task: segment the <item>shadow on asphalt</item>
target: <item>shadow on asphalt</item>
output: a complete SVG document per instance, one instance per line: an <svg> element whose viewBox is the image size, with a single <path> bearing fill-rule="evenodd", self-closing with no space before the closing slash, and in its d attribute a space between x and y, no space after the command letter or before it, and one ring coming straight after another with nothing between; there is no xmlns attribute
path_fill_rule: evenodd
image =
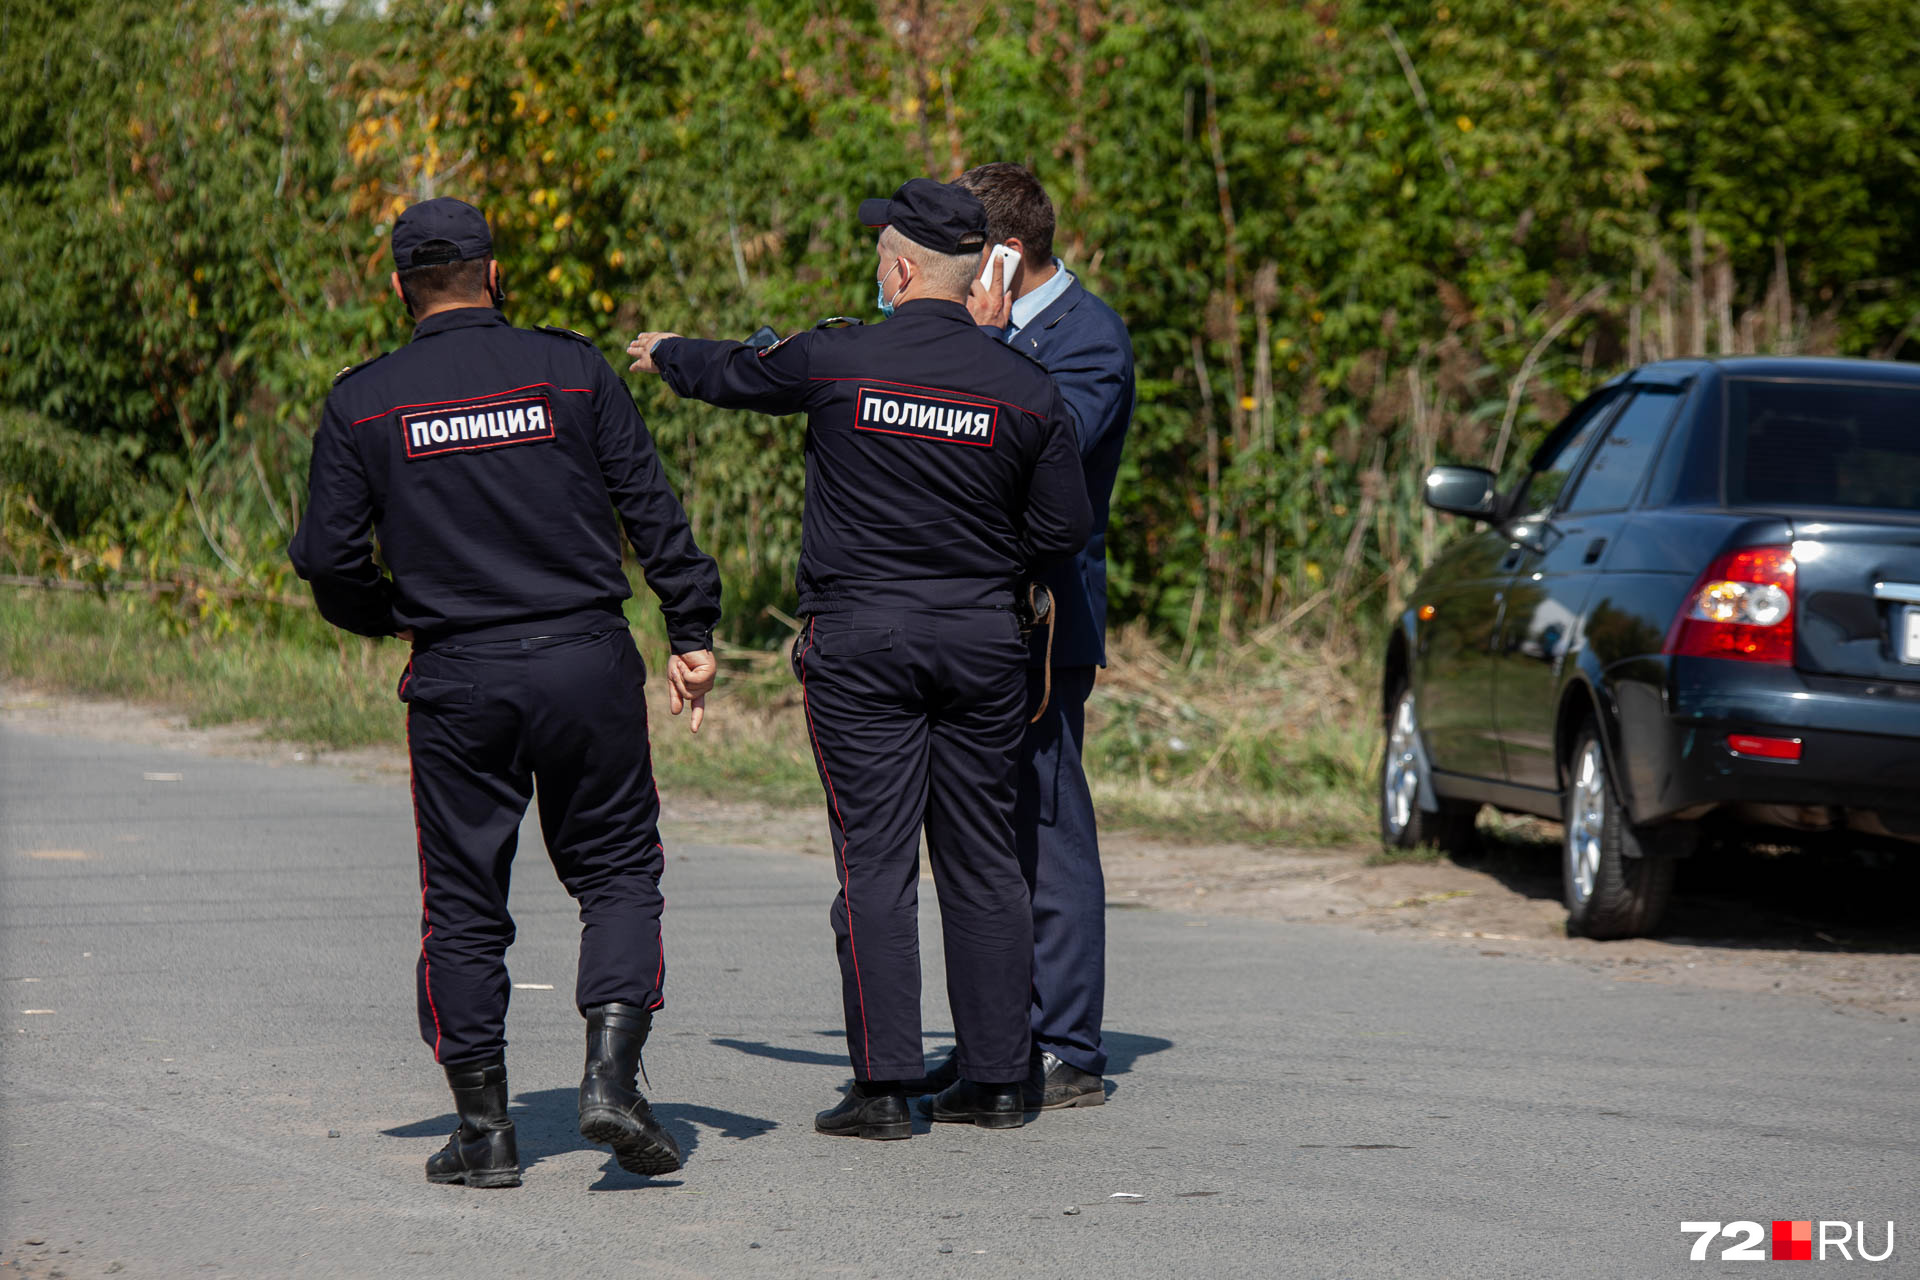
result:
<svg viewBox="0 0 1920 1280"><path fill-rule="evenodd" d="M709 1043L751 1055L796 1064L844 1067L849 1063L845 1050L833 1053L775 1045L760 1041L715 1037ZM1104 1031L1103 1038L1108 1054L1107 1076L1126 1074L1138 1058L1173 1047L1173 1042L1165 1038L1115 1031ZM925 1061L929 1072L943 1063L950 1051L950 1045L944 1045ZM952 1031L925 1031L922 1039L952 1041ZM841 1040L845 1039L845 1032L837 1030L819 1030L814 1035Z"/></svg>
<svg viewBox="0 0 1920 1280"><path fill-rule="evenodd" d="M800 1049L758 1041L715 1036L709 1043L753 1056L806 1065L846 1067L848 1062L845 1050L833 1053L810 1049ZM1104 1031L1103 1038L1108 1054L1107 1077L1128 1073L1139 1058L1171 1048L1175 1042L1165 1038L1118 1031ZM933 1124L919 1103L909 1108L913 1134L922 1135L932 1132ZM930 1072L943 1064L951 1050L951 1044L945 1044L924 1059L926 1070ZM952 1031L923 1031L923 1039L952 1041ZM816 1030L813 1035L844 1041L843 1030ZM855 1081L849 1076L837 1088L842 1096ZM821 1098L822 1110L836 1104L832 1097ZM1105 1094L1111 1098L1117 1087L1108 1079ZM664 1118L669 1110L665 1105L655 1109Z"/></svg>
<svg viewBox="0 0 1920 1280"><path fill-rule="evenodd" d="M709 1042L715 1045L735 1050L748 1055L796 1064L846 1067L849 1055L844 1051L830 1053L813 1050L789 1048L758 1041L714 1036Z"/></svg>
<svg viewBox="0 0 1920 1280"><path fill-rule="evenodd" d="M1107 1076L1127 1074L1139 1058L1174 1047L1173 1041L1160 1037L1106 1030L1101 1034L1108 1056Z"/></svg>
<svg viewBox="0 0 1920 1280"><path fill-rule="evenodd" d="M597 1191L680 1185L676 1180L638 1176L621 1169L607 1149L582 1138L578 1131L578 1094L574 1088L557 1088L515 1095L509 1107L523 1169L529 1169L548 1158L583 1148L606 1154L601 1179L588 1189ZM720 1138L743 1141L764 1135L778 1127L778 1121L691 1103L653 1102L654 1114L677 1142L684 1159L690 1159L700 1145L703 1129ZM443 1137L454 1132L459 1118L450 1112L436 1117L381 1131L387 1136L402 1138Z"/></svg>
<svg viewBox="0 0 1920 1280"><path fill-rule="evenodd" d="M1820 952L1920 953L1920 923L1911 906L1920 893L1920 849L1854 848L1842 843L1804 846L1749 845L1729 840L1709 842L1679 863L1673 898L1657 937L1686 945L1741 950L1800 950ZM1516 833L1481 830L1481 849L1474 855L1457 859L1458 864L1492 876L1515 892L1534 899L1557 901L1562 897L1560 832L1557 824L1528 824Z"/></svg>

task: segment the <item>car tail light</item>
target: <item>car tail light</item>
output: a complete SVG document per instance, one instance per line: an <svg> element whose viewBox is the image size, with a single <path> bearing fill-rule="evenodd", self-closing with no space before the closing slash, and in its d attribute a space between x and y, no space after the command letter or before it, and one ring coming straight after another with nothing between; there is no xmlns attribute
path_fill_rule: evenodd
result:
<svg viewBox="0 0 1920 1280"><path fill-rule="evenodd" d="M1795 560L1786 545L1741 548L1719 556L1695 584L1669 632L1663 651L1671 655L1721 658L1789 665L1793 657Z"/></svg>
<svg viewBox="0 0 1920 1280"><path fill-rule="evenodd" d="M1803 742L1800 738L1783 738L1746 734L1731 734L1726 737L1727 748L1736 754L1775 760L1796 761L1801 758Z"/></svg>

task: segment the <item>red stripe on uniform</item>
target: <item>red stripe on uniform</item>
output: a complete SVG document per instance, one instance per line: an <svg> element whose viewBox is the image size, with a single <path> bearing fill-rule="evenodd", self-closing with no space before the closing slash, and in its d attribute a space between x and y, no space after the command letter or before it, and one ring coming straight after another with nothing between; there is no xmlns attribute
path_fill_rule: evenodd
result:
<svg viewBox="0 0 1920 1280"><path fill-rule="evenodd" d="M430 975L430 961L427 954L426 943L432 932L426 899L428 883L424 851L424 837L421 822L411 743L411 706L407 714L407 739L409 751L409 769L410 791L414 809L417 851L420 863L421 881L422 922L425 927L421 940L422 980L435 1030L434 1054L436 1062L440 1061L442 1032L431 990ZM401 687L410 681L412 673L411 659Z"/></svg>
<svg viewBox="0 0 1920 1280"><path fill-rule="evenodd" d="M800 679L803 697L803 706L817 759L826 784L834 816L841 830L840 857L842 871L843 897L845 901L850 953L855 971L857 1000L860 1007L862 1038L868 1076L872 1077L870 1036L868 1032L863 987L857 956L850 891L850 876L845 853L848 838L844 819L840 812L835 791L814 724L806 691L805 650L801 650L799 659ZM814 620L809 618L808 646L814 646Z"/></svg>
<svg viewBox="0 0 1920 1280"><path fill-rule="evenodd" d="M348 425L357 426L408 409L425 408L437 405L460 403L470 403L478 407L487 401L538 387L551 387L555 384L540 382L501 391L412 404L394 406L385 411L356 420Z"/></svg>
<svg viewBox="0 0 1920 1280"><path fill-rule="evenodd" d="M664 993L661 988L664 974L664 941L663 920L657 919L656 923L658 951L659 955L655 984L656 1001L648 1012L656 1011L664 1006ZM664 844L656 843L656 849L661 855L664 868ZM656 809L658 804L656 784Z"/></svg>

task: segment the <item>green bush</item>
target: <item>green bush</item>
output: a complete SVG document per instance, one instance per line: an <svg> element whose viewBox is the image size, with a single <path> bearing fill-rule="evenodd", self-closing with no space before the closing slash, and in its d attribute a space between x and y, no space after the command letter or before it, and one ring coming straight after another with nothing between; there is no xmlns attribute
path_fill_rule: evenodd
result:
<svg viewBox="0 0 1920 1280"><path fill-rule="evenodd" d="M1379 618L1447 531L1418 508L1418 474L1433 459L1513 462L1585 386L1638 359L1699 349L1910 352L1920 319L1920 112L1911 89L1920 31L1897 0L1627 0L1614 4L1334 0L1298 7L1253 0L980 0L693 6L654 0L395 0L319 6L219 0L19 0L0 15L0 251L0 401L101 443L70 476L45 471L46 452L8 453L8 492L28 494L69 542L107 507L141 512L124 563L270 595L291 591L280 552L298 509L309 432L333 371L406 340L407 321L385 290L390 219L415 197L458 193L489 210L517 321L580 327L612 355L642 326L733 336L871 308L870 243L852 210L907 176L1004 158L1031 163L1057 198L1061 254L1128 319L1139 359L1140 403L1111 529L1114 606L1199 651L1281 622L1348 626ZM683 404L646 380L634 385L701 534L727 576L732 639L770 644L789 596L802 490L799 425ZM9 556L47 559L8 514Z"/></svg>
<svg viewBox="0 0 1920 1280"><path fill-rule="evenodd" d="M0 482L7 500L20 503L30 498L56 527L81 537L104 525L117 532L127 514L129 501L143 510L153 495L145 493L138 473L123 444L107 437L85 433L18 409L0 408Z"/></svg>

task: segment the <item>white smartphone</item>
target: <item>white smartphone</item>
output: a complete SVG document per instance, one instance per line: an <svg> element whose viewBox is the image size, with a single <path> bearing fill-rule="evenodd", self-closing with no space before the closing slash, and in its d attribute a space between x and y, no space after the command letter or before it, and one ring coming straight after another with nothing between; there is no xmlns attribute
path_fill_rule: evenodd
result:
<svg viewBox="0 0 1920 1280"><path fill-rule="evenodd" d="M991 289L993 281L993 267L996 262L1003 262L1003 286L1011 288L1013 275L1021 262L1019 253L1006 244L997 244L984 265L980 281L982 286Z"/></svg>

